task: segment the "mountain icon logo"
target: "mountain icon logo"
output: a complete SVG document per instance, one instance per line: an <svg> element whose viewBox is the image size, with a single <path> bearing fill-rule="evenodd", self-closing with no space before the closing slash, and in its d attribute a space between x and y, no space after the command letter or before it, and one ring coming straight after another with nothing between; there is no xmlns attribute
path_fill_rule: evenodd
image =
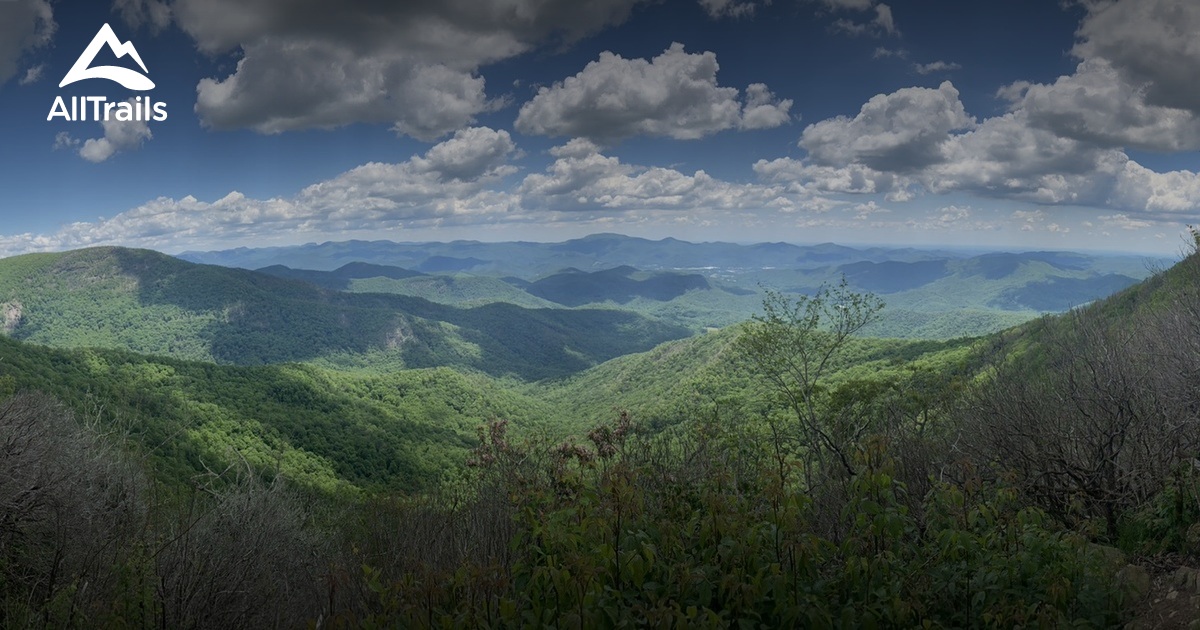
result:
<svg viewBox="0 0 1200 630"><path fill-rule="evenodd" d="M144 72L149 72L136 49L131 42L121 42L112 29L106 22L100 29L87 47L59 84L60 88L78 81L89 79L106 79L116 82L130 90L145 91L153 89L155 85L148 77L131 69L117 66L91 66L96 56L106 44L119 59L129 54Z"/></svg>

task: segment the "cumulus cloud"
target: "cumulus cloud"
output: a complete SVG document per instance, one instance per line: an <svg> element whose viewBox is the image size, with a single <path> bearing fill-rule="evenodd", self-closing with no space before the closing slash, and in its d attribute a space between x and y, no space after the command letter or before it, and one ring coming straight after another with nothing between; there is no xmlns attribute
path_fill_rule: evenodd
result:
<svg viewBox="0 0 1200 630"><path fill-rule="evenodd" d="M612 229L613 224L713 225L729 220L740 226L773 224L781 214L792 215L795 225L835 224L847 228L854 217L887 214L877 203L844 204L785 183L737 183L720 180L701 170L687 173L671 168L631 164L604 153L596 143L579 137L550 150L553 161L546 169L513 182L511 159L520 153L504 130L466 129L423 153L400 163L368 163L312 185L287 198L253 199L235 191L215 201L202 201L192 197L156 199L108 219L70 224L54 234L0 236L0 255L103 244L120 244L171 250L247 244L293 243L314 238L373 236L399 230L527 223L542 225L586 223L600 229ZM844 208L843 218L812 221L812 217L835 208Z"/></svg>
<svg viewBox="0 0 1200 630"><path fill-rule="evenodd" d="M682 44L673 43L666 51L650 60L626 59L606 51L579 73L549 87L542 87L534 98L522 106L515 124L520 132L540 135L586 137L603 141L611 141L638 134L672 137L678 139L696 139L727 129L758 129L778 126L788 122L792 100L777 98L764 84L752 84L742 101L736 88L719 86L717 82L718 63L714 52L686 53Z"/></svg>
<svg viewBox="0 0 1200 630"><path fill-rule="evenodd" d="M282 3L271 0L179 0L170 6L176 23L195 40L201 50L211 54L242 53L236 69L230 76L206 78L198 84L196 111L205 125L216 129L250 128L267 134L306 128L331 128L359 122L391 122L395 132L430 141L471 123L477 115L496 105L485 96L483 78L476 73L482 65L515 56L550 41L569 42L625 20L636 0L602 0L581 5L571 0L515 0L503 3L478 3L471 0L419 3L382 3L371 0L346 0L334 12L314 3Z"/></svg>
<svg viewBox="0 0 1200 630"><path fill-rule="evenodd" d="M78 151L79 155L90 162L97 163L105 161L117 153L130 151L138 149L148 140L152 139L153 135L146 121L119 121L115 118L101 123L104 133L103 137L86 140ZM133 104L133 98L126 101Z"/></svg>
<svg viewBox="0 0 1200 630"><path fill-rule="evenodd" d="M1004 87L999 94L1010 101L1013 109L1025 112L1032 124L1066 137L1077 139L1104 147L1125 147L1156 151L1179 151L1200 149L1200 119L1194 111L1148 104L1143 91L1127 83L1111 64L1103 59L1089 59L1080 63L1074 74L1060 77L1052 84L1035 84L1020 82Z"/></svg>
<svg viewBox="0 0 1200 630"><path fill-rule="evenodd" d="M759 160L753 165L753 169L763 180L771 182L800 182L813 191L822 193L869 194L888 193L901 193L909 183L906 178L889 172L878 171L860 163L853 163L842 166L827 166L790 158L779 158L774 160ZM905 201L911 198L902 194L891 201Z"/></svg>
<svg viewBox="0 0 1200 630"><path fill-rule="evenodd" d="M1181 0L1106 0L1082 3L1087 12L1077 32L1078 42L1071 52L1081 60L1074 73L1047 84L1018 82L1002 88L998 95L1010 101L1010 110L1025 114L1031 124L1063 136L1106 148L1129 148L1170 152L1200 149L1200 89L1190 71L1200 63L1200 49L1195 44L1194 34L1200 27L1200 4Z"/></svg>
<svg viewBox="0 0 1200 630"><path fill-rule="evenodd" d="M1022 111L986 120L976 129L956 137L948 146L947 161L929 168L919 176L925 188L933 192L968 191L999 198L1018 199L1046 205L1083 205L1166 215L1175 213L1200 211L1200 177L1193 171L1181 170L1159 173L1142 166L1119 149L1109 149L1058 135L1030 124Z"/></svg>
<svg viewBox="0 0 1200 630"><path fill-rule="evenodd" d="M203 79L198 83L196 109L205 125L219 129L246 127L268 134L307 128L333 128L355 122L392 122L394 131L429 141L469 123L488 106L482 77L440 65L425 64L404 55L358 59L355 50L323 42L292 42L273 40L248 46L233 75L223 80Z"/></svg>
<svg viewBox="0 0 1200 630"><path fill-rule="evenodd" d="M1196 33L1200 31L1200 4L1189 0L1106 0L1085 3L1088 11L1078 30L1079 41L1073 52L1082 59L1103 58L1111 64L1128 84L1145 90L1146 102L1150 105L1200 111L1200 84L1195 80L1194 69L1200 65L1200 48L1196 44Z"/></svg>
<svg viewBox="0 0 1200 630"><path fill-rule="evenodd" d="M0 86L18 74L18 65L24 55L33 50L47 46L51 41L57 27L53 14L53 8L47 0L14 0L0 3Z"/></svg>
<svg viewBox="0 0 1200 630"><path fill-rule="evenodd" d="M508 132L484 127L477 127L457 131L453 138L434 146L422 157L413 158L413 163L417 170L436 173L441 180L456 180L465 181L501 177L516 172L516 168L506 162L517 149Z"/></svg>
<svg viewBox="0 0 1200 630"><path fill-rule="evenodd" d="M788 182L738 183L718 179L701 170L689 173L670 168L629 164L614 156L605 155L599 146L587 139L575 139L550 151L555 160L542 172L528 175L514 191L523 207L544 221L619 219L625 222L662 221L715 225L731 219L742 227L773 223L783 215L795 215L796 225L811 225L811 217L848 204L828 199L814 189L794 185ZM864 216L885 211L868 201L850 208L851 212ZM819 224L844 225L844 220L822 220Z"/></svg>
<svg viewBox="0 0 1200 630"><path fill-rule="evenodd" d="M963 190L989 195L1049 204L1081 203L1099 198L1103 191L1102 178L1094 177L1104 171L1113 172L1120 157L1114 152L1109 152L1030 126L1022 114L1012 113L988 119L973 129L950 139L944 146L943 160L927 166L921 174L924 185L935 193Z"/></svg>
<svg viewBox="0 0 1200 630"><path fill-rule="evenodd" d="M779 100L763 83L754 83L747 86L745 102L742 109L742 115L737 127L744 129L764 129L777 127L788 123L791 119L789 112L792 105L792 100L788 99Z"/></svg>
<svg viewBox="0 0 1200 630"><path fill-rule="evenodd" d="M1126 160L1116 174L1110 205L1114 207L1142 211L1150 213L1166 213L1195 212L1200 206L1200 175L1192 171L1182 170L1161 173L1153 171L1131 160Z"/></svg>
<svg viewBox="0 0 1200 630"><path fill-rule="evenodd" d="M701 170L689 175L673 169L657 167L640 167L622 163L619 158L602 154L599 147L589 141L576 139L552 151L556 159L544 172L528 175L518 190L526 206L574 210L599 209L618 211L671 210L760 209L772 202L792 207L796 201L787 199L781 187L730 183L716 179Z"/></svg>
<svg viewBox="0 0 1200 630"><path fill-rule="evenodd" d="M1140 213L1166 221L1182 213L1200 213L1200 175L1186 170L1158 173L1135 162L1123 151L1108 144L1057 132L1044 118L1058 107L1065 114L1068 108L1049 97L1064 98L1064 89L1047 94L1037 86L1021 86L1008 97L1022 103L1008 113L978 122L967 114L953 85L946 81L938 89L908 88L870 98L855 117L840 116L808 126L798 143L809 152L805 159L760 160L753 168L764 181L797 186L813 193L884 194L893 202L909 200L922 191L934 194L965 192L993 198L1017 200L1047 206L1093 206ZM1177 122L1158 120L1135 107L1127 117L1132 128L1141 120L1141 138L1165 137L1188 127ZM1075 123L1085 130L1092 112ZM1086 99L1088 91L1076 90L1075 98ZM1181 137L1181 146L1191 140Z"/></svg>
<svg viewBox="0 0 1200 630"><path fill-rule="evenodd" d="M840 116L808 126L801 135L800 146L808 151L811 159L820 165L841 166L853 163L860 163L875 170L901 172L915 170L945 160L945 147L952 131L972 128L976 121L967 115L956 88L949 82L943 82L937 89L923 88L905 88L891 94L875 96L868 101L854 118Z"/></svg>
<svg viewBox="0 0 1200 630"><path fill-rule="evenodd" d="M507 131L481 128L464 130L421 155L399 163L368 163L306 188L289 198L253 199L235 191L211 203L187 196L180 199L158 198L102 221L73 223L50 235L21 235L0 237L0 255L28 251L72 248L110 243L166 249L184 246L260 242L272 238L376 232L418 225L464 224L485 221L491 216L505 216L520 210L516 196L488 186L514 170L505 161L516 152ZM64 147L78 145L70 137L60 133Z"/></svg>

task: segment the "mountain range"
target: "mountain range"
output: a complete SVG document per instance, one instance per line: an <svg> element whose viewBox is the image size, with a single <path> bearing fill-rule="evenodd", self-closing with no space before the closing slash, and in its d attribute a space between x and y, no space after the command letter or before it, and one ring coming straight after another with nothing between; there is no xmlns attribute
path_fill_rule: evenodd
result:
<svg viewBox="0 0 1200 630"><path fill-rule="evenodd" d="M675 239L655 241L612 234L599 234L560 243L505 242L400 243L351 241L288 247L186 253L179 256L192 261L255 268L262 273L308 281L338 291L401 294L454 306L477 306L500 302L535 308L595 306L628 310L696 331L727 326L748 319L758 312L766 290L805 295L844 277L853 288L881 295L889 305L882 320L867 332L875 336L941 339L994 332L1045 313L1063 311L1113 293L1170 264L1167 258L1043 251L978 253L906 248L854 248L837 245L691 243Z"/></svg>

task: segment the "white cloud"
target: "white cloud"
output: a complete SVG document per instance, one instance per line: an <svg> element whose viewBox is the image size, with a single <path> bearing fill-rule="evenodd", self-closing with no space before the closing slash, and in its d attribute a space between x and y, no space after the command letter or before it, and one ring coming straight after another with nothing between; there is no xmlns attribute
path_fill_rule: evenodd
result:
<svg viewBox="0 0 1200 630"><path fill-rule="evenodd" d="M896 25L891 7L875 0L818 0L825 8L831 11L847 11L866 12L873 9L875 16L868 20L845 18L839 18L830 25L832 30L855 36L868 35L878 37L884 35L899 35L899 31Z"/></svg>
<svg viewBox="0 0 1200 630"><path fill-rule="evenodd" d="M969 207L963 207L952 205L940 209L937 216L937 222L944 224L953 224L970 218L971 214Z"/></svg>
<svg viewBox="0 0 1200 630"><path fill-rule="evenodd" d="M516 149L508 131L483 127L477 127L457 131L453 138L432 147L424 157L413 158L413 163L418 169L436 173L443 180L477 180L483 178L501 177L516 172L515 168L506 162Z"/></svg>
<svg viewBox="0 0 1200 630"><path fill-rule="evenodd" d="M82 141L72 137L68 132L63 131L56 134L53 150L68 149L78 146Z"/></svg>
<svg viewBox="0 0 1200 630"><path fill-rule="evenodd" d="M133 29L140 28L144 25L149 27L153 33L161 31L171 23L171 11L167 4L158 0L113 0L113 10L119 13L124 22Z"/></svg>
<svg viewBox="0 0 1200 630"><path fill-rule="evenodd" d="M1196 212L1200 207L1200 176L1195 172L1183 170L1161 173L1155 172L1129 159L1116 175L1109 206L1152 213L1173 213Z"/></svg>
<svg viewBox="0 0 1200 630"><path fill-rule="evenodd" d="M711 18L718 19L727 17L736 18L740 18L752 16L756 10L757 4L753 2L747 2L743 0L698 0L700 5ZM763 4L770 4L770 0L764 0Z"/></svg>
<svg viewBox="0 0 1200 630"><path fill-rule="evenodd" d="M871 98L854 118L839 116L808 126L799 143L809 154L802 161L789 158L757 161L753 169L766 181L795 186L810 193L885 194L890 202L909 201L922 191L937 194L964 192L992 198L1017 200L1047 206L1088 206L1142 213L1149 220L1177 220L1180 214L1200 215L1200 175L1184 170L1159 173L1143 167L1119 149L1057 133L1043 118L1053 105L1065 112L1068 107L1038 99L1064 96L1061 90L1048 96L1036 86L1016 86L1006 95L1022 103L1006 114L976 123L965 111L952 84L945 82L938 89L908 88ZM1177 134L1187 126L1159 121L1135 108L1130 120L1142 120L1156 132L1142 131L1143 137L1168 137L1172 128ZM1086 98L1086 90L1076 90L1076 98Z"/></svg>
<svg viewBox="0 0 1200 630"><path fill-rule="evenodd" d="M53 234L0 236L0 255L30 251L114 244L155 248L162 250L301 242L318 238L378 237L403 230L533 223L545 227L564 224L591 225L595 230L634 225L773 225L785 214L798 226L824 224L850 227L855 217L882 216L888 213L874 201L848 205L785 183L736 183L720 180L700 170L688 174L672 168L630 164L603 153L594 142L578 138L550 150L554 160L544 171L527 175L521 181L508 181L514 170L508 159L520 154L505 131L481 128L464 130L422 154L400 163L368 163L307 187L288 198L254 199L235 191L214 202L201 201L193 197L156 199L108 219L70 224ZM845 209L839 218L812 218L835 208Z"/></svg>
<svg viewBox="0 0 1200 630"><path fill-rule="evenodd" d="M1009 225L994 218L986 218L988 213L969 206L958 205L954 204L927 211L923 214L909 217L904 223L904 227L912 231L928 232L933 231L946 231L962 233L976 233L1001 229Z"/></svg>
<svg viewBox="0 0 1200 630"><path fill-rule="evenodd" d="M1150 222L1131 218L1125 214L1117 213L1119 214L1105 215L1098 217L1106 227L1113 227L1130 231L1143 229L1152 226Z"/></svg>
<svg viewBox="0 0 1200 630"><path fill-rule="evenodd" d="M1104 58L1122 75L1126 83L1144 91L1147 105L1200 111L1200 83L1195 80L1195 68L1200 67L1200 47L1196 43L1196 33L1200 31L1200 4L1191 0L1105 0L1084 3L1088 11L1077 32L1080 41L1073 52L1082 59Z"/></svg>
<svg viewBox="0 0 1200 630"><path fill-rule="evenodd" d="M896 193L902 190L908 183L906 179L893 173L879 171L859 163L852 163L840 167L820 165L790 158L780 158L773 160L759 160L753 166L753 170L764 180L770 182L800 182L807 188L819 193L869 194L881 193ZM904 201L912 198L902 196L888 201Z"/></svg>
<svg viewBox="0 0 1200 630"><path fill-rule="evenodd" d="M919 74L925 75L935 73L941 73L953 71L961 69L961 65L957 63L938 60L927 64L914 64L913 68Z"/></svg>
<svg viewBox="0 0 1200 630"><path fill-rule="evenodd" d="M101 122L104 134L101 138L87 139L77 153L88 161L95 163L103 162L119 152L125 152L135 150L141 147L145 141L152 139L153 135L146 121L118 121L114 119ZM126 101L133 104L133 98Z"/></svg>
<svg viewBox="0 0 1200 630"><path fill-rule="evenodd" d="M1001 88L998 95L1011 101L1011 111L1023 113L1031 124L1062 136L1105 148L1128 148L1172 152L1200 149L1200 88L1190 70L1200 65L1200 47L1196 47L1194 33L1200 30L1200 3L1183 0L1101 0L1082 2L1087 12L1077 32L1078 42L1071 52L1081 60L1074 73L1047 85L1021 81Z"/></svg>
<svg viewBox="0 0 1200 630"><path fill-rule="evenodd" d="M790 122L791 118L789 111L793 102L789 99L780 100L763 83L754 83L747 86L745 102L742 111L741 119L738 126L742 129L764 129L777 127Z"/></svg>
<svg viewBox="0 0 1200 630"><path fill-rule="evenodd" d="M50 43L57 28L51 4L46 0L17 0L0 3L0 86L17 74L19 62L26 53L46 46Z"/></svg>
<svg viewBox="0 0 1200 630"><path fill-rule="evenodd" d="M518 55L548 41L571 41L625 20L636 0L602 0L581 5L571 0L512 0L501 3L479 3L471 0L419 3L382 3L371 0L345 0L333 12L318 3L280 3L273 0L179 0L170 6L176 23L195 40L201 50L214 55L240 50L241 58L231 76L207 78L198 83L196 110L205 126L221 129L250 128L267 134L306 128L332 128L359 122L391 122L395 131L429 141L469 124L481 113L498 104L485 97L483 78L476 73L482 65Z"/></svg>
<svg viewBox="0 0 1200 630"><path fill-rule="evenodd" d="M880 3L875 6L876 16L872 23L880 28L886 33L890 35L894 35L898 34L891 8L886 4Z"/></svg>
<svg viewBox="0 0 1200 630"><path fill-rule="evenodd" d="M556 159L544 172L529 174L514 191L529 216L543 225L558 222L593 221L599 228L619 221L624 225L653 223L713 226L734 224L741 228L793 223L799 227L818 225L850 226L850 218L813 218L836 208L846 208L848 204L826 198L810 190L786 183L736 183L720 180L701 170L688 174L675 169L628 164L613 156L604 155L598 146L587 140L575 139L550 151ZM863 216L886 212L871 201L848 209Z"/></svg>
<svg viewBox="0 0 1200 630"><path fill-rule="evenodd" d="M874 6L875 0L816 0L830 10L847 10L864 11Z"/></svg>
<svg viewBox="0 0 1200 630"><path fill-rule="evenodd" d="M1097 200L1103 192L1104 179L1096 177L1100 171L1114 172L1120 158L1116 153L1103 151L1031 126L1022 114L1012 113L986 120L970 131L952 137L944 146L943 160L927 166L920 176L925 186L935 193L964 190L986 195L1049 204L1074 204Z"/></svg>
<svg viewBox="0 0 1200 630"><path fill-rule="evenodd" d="M39 81L43 75L46 67L44 63L42 64L38 64L29 68L19 81L19 85L28 85Z"/></svg>
<svg viewBox="0 0 1200 630"><path fill-rule="evenodd" d="M202 79L197 88L196 111L207 126L219 129L246 127L267 134L306 128L333 128L356 122L392 122L394 131L429 141L472 122L476 114L488 108L483 79L469 72L423 62L404 53L361 59L355 50L322 41L302 42L272 40L247 46L234 74L224 80Z"/></svg>
<svg viewBox="0 0 1200 630"><path fill-rule="evenodd" d="M604 141L611 141L638 134L664 136L680 139L696 139L727 129L758 129L778 126L788 122L792 100L776 98L764 84L751 84L743 103L736 88L718 86L716 77L719 67L714 52L687 54L682 44L675 43L653 60L623 58L610 52L604 52L576 75L539 90L537 95L521 107L515 126L522 133L557 136L586 137Z"/></svg>
<svg viewBox="0 0 1200 630"><path fill-rule="evenodd" d="M301 238L305 235L372 234L416 225L471 224L520 214L519 201L513 194L487 186L513 170L504 160L516 151L507 132L483 128L461 130L455 137L433 147L424 154L396 164L368 163L303 189L291 198L253 199L235 191L218 200L206 203L188 195L182 199L158 198L105 220L73 223L50 235L0 236L0 255L31 251L74 248L100 244L120 244L172 250L191 245L213 246L234 243L262 243L274 239ZM61 142L68 147L78 143L65 135Z"/></svg>
<svg viewBox="0 0 1200 630"><path fill-rule="evenodd" d="M781 187L730 183L715 179L701 170L689 175L670 168L636 166L623 163L616 157L603 155L596 145L585 140L574 140L551 152L557 159L544 172L528 175L519 188L523 205L564 210L602 210L622 212L657 210L711 211L715 209L738 209L759 210L770 202L783 200L785 193ZM794 200L788 200L788 208L795 205Z"/></svg>
<svg viewBox="0 0 1200 630"><path fill-rule="evenodd" d="M1143 91L1127 83L1108 61L1101 59L1089 59L1080 63L1073 75L1059 77L1053 84L1016 83L1001 89L1000 95L1010 100L1014 110L1024 110L1031 123L1060 135L1106 147L1127 147L1157 151L1179 151L1200 149L1200 118L1193 111L1147 104Z"/></svg>
<svg viewBox="0 0 1200 630"><path fill-rule="evenodd" d="M876 214L887 214L892 211L877 204L875 201L867 201L869 202L856 204L847 207L846 211L855 215L856 219L861 220L865 220Z"/></svg>
<svg viewBox="0 0 1200 630"><path fill-rule="evenodd" d="M811 125L804 130L800 143L818 165L843 166L853 163L861 163L875 170L899 172L911 171L945 160L945 146L950 139L950 132L974 127L974 119L968 116L959 98L959 93L950 82L944 82L937 89L921 88L906 88L887 95L877 95L868 101L854 118L840 116Z"/></svg>

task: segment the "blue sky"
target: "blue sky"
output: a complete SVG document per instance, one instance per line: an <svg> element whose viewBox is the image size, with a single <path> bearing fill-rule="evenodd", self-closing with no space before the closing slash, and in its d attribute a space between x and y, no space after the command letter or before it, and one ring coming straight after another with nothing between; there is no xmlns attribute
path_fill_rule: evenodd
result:
<svg viewBox="0 0 1200 630"><path fill-rule="evenodd" d="M0 255L108 244L148 247L170 252L361 238L398 240L560 240L602 231L693 240L823 242L1180 252L1186 225L1200 223L1200 48L1200 3L1183 0L978 1L942 0L594 0L412 0L387 4L368 0L118 0L107 2L0 0ZM139 51L155 89L137 93L105 78L58 84L105 23ZM141 96L166 104L166 121L46 121L56 97L104 96L111 103ZM137 66L105 48L91 65Z"/></svg>

